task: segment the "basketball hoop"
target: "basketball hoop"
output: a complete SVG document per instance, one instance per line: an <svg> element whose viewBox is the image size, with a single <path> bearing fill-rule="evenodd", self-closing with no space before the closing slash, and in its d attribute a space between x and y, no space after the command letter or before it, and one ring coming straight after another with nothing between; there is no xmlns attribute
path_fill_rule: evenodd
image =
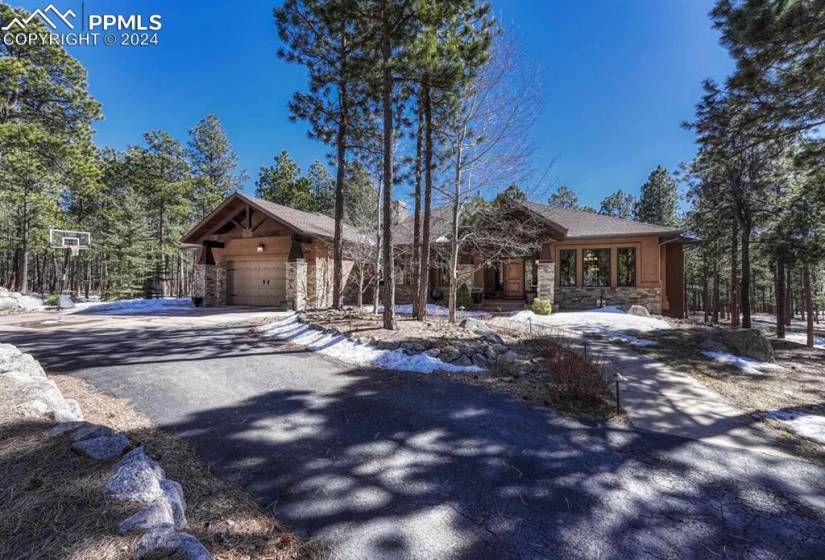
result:
<svg viewBox="0 0 825 560"><path fill-rule="evenodd" d="M65 283L70 257L77 257L81 250L87 250L91 249L91 236L89 232L68 230L50 229L49 232L50 244L52 248L65 250L64 262L58 292L59 294L63 294L63 287Z"/></svg>

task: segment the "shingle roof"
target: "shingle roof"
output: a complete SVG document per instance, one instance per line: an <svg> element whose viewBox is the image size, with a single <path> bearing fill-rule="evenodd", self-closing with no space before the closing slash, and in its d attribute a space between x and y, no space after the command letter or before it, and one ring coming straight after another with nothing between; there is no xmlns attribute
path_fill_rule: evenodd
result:
<svg viewBox="0 0 825 560"><path fill-rule="evenodd" d="M334 235L334 219L323 214L306 212L278 204L243 193L236 193L272 216L304 235L332 239ZM354 230L345 223L343 228L345 239L353 234Z"/></svg>
<svg viewBox="0 0 825 560"><path fill-rule="evenodd" d="M198 242L199 233L214 223L227 206L237 200L241 200L249 204L276 221L280 222L302 235L330 240L334 238L334 219L323 214L306 212L264 200L238 191L227 199L214 211L191 230L183 238L184 243L194 243ZM344 240L353 240L357 237L355 230L344 223L343 232Z"/></svg>
<svg viewBox="0 0 825 560"><path fill-rule="evenodd" d="M528 201L523 204L535 213L567 230L566 239L588 237L639 235L678 235L682 233L678 228L650 224L577 210L562 208Z"/></svg>
<svg viewBox="0 0 825 560"><path fill-rule="evenodd" d="M652 235L670 236L682 234L681 229L644 223L577 210L565 209L528 201L523 205L540 217L557 226L561 230L566 230L565 239L611 236ZM451 218L450 209L447 205L431 209L431 238L434 242L441 237L449 235ZM394 242L402 244L412 242L413 218L411 215L400 222L394 230Z"/></svg>

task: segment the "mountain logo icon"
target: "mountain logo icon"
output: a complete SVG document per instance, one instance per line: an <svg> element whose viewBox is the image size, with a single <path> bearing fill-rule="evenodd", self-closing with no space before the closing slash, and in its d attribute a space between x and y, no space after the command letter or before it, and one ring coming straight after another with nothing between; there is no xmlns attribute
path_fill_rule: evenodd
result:
<svg viewBox="0 0 825 560"><path fill-rule="evenodd" d="M53 4L49 4L45 9L36 9L24 18L15 18L8 24L0 28L4 31L8 31L16 26L23 31L34 17L38 17L53 30L57 30L57 25L50 17L58 19L70 29L74 29L74 25L70 18L76 18L76 13L70 9L64 12L57 9Z"/></svg>

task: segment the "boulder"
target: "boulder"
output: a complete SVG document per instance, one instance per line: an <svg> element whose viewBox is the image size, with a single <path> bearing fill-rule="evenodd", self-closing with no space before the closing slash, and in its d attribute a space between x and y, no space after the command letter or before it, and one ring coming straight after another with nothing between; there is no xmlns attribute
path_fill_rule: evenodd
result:
<svg viewBox="0 0 825 560"><path fill-rule="evenodd" d="M462 354L458 349L453 346L446 346L441 349L439 357L442 361L452 362L460 358Z"/></svg>
<svg viewBox="0 0 825 560"><path fill-rule="evenodd" d="M429 349L426 352L427 355L434 358L438 358L441 352L440 348L434 347Z"/></svg>
<svg viewBox="0 0 825 560"><path fill-rule="evenodd" d="M498 356L496 363L501 364L511 364L517 360L518 356L514 351L508 350Z"/></svg>
<svg viewBox="0 0 825 560"><path fill-rule="evenodd" d="M211 560L212 556L204 546L194 537L187 533L180 533L180 541L181 543L177 551L177 556L182 560Z"/></svg>
<svg viewBox="0 0 825 560"><path fill-rule="evenodd" d="M162 497L154 502L140 509L139 511L125 519L118 524L118 529L120 533L142 532L164 527L174 527L175 524L171 504L164 498Z"/></svg>
<svg viewBox="0 0 825 560"><path fill-rule="evenodd" d="M650 317L651 315L648 309L641 305L630 305L626 311L627 314L635 315L645 317Z"/></svg>
<svg viewBox="0 0 825 560"><path fill-rule="evenodd" d="M133 461L142 461L149 465L159 480L165 479L165 473L161 466L151 457L145 453L145 449L142 443L128 453L117 463L116 463L114 468L117 469Z"/></svg>
<svg viewBox="0 0 825 560"><path fill-rule="evenodd" d="M495 333L485 322L479 319L469 317L460 322L460 326L461 326L469 331L474 333L483 335L491 333Z"/></svg>
<svg viewBox="0 0 825 560"><path fill-rule="evenodd" d="M60 309L71 309L75 307L74 303L70 296L63 294L58 297L57 306Z"/></svg>
<svg viewBox="0 0 825 560"><path fill-rule="evenodd" d="M46 416L50 410L48 404L42 400L38 399L32 399L19 404L16 408L18 413L25 417L33 417Z"/></svg>
<svg viewBox="0 0 825 560"><path fill-rule="evenodd" d="M488 368L490 364L489 360L485 356L480 353L472 355L472 364L476 366L484 369Z"/></svg>
<svg viewBox="0 0 825 560"><path fill-rule="evenodd" d="M164 495L160 500L167 503L172 514L174 525L177 529L185 528L188 525L185 514L185 501L182 486L176 481L165 479L160 482Z"/></svg>
<svg viewBox="0 0 825 560"><path fill-rule="evenodd" d="M162 477L158 475L163 470L141 452L135 455L129 454L115 466L115 472L106 484L105 491L108 496L119 501L131 501L147 503L152 503L164 494L160 484Z"/></svg>
<svg viewBox="0 0 825 560"><path fill-rule="evenodd" d="M395 350L399 348L400 344L398 341L390 340L379 340L377 343L377 348L385 350Z"/></svg>
<svg viewBox="0 0 825 560"><path fill-rule="evenodd" d="M148 531L142 536L138 542L133 556L134 560L159 560L172 557L182 545L180 534L172 526L163 526Z"/></svg>
<svg viewBox="0 0 825 560"><path fill-rule="evenodd" d="M462 354L459 358L453 361L454 364L460 366L469 366L473 365L473 361L465 354Z"/></svg>
<svg viewBox="0 0 825 560"><path fill-rule="evenodd" d="M78 442L86 439L90 439L103 436L110 436L114 435L114 431L108 427L95 424L84 423L74 430L72 434L72 442Z"/></svg>
<svg viewBox="0 0 825 560"><path fill-rule="evenodd" d="M0 311L12 311L18 309L18 303L16 299L8 296L0 296Z"/></svg>
<svg viewBox="0 0 825 560"><path fill-rule="evenodd" d="M50 429L47 433L48 437L59 437L64 435L67 433L72 432L83 426L87 425L87 422L77 421L70 421L66 422L61 422L56 426Z"/></svg>
<svg viewBox="0 0 825 560"><path fill-rule="evenodd" d="M19 352L4 352L0 351L0 373L6 373L12 371L19 372L21 379L24 375L30 382L47 379L44 370L33 356Z"/></svg>
<svg viewBox="0 0 825 560"><path fill-rule="evenodd" d="M497 355L496 351L495 350L492 346L487 346L484 350L484 356L490 360L495 360Z"/></svg>
<svg viewBox="0 0 825 560"><path fill-rule="evenodd" d="M117 434L110 436L102 436L83 440L76 442L71 446L73 450L83 453L89 457L96 460L110 460L120 456L130 444L128 438L121 434Z"/></svg>
<svg viewBox="0 0 825 560"><path fill-rule="evenodd" d="M753 358L762 361L772 362L775 358L773 350L769 340L757 329L717 329L713 332L715 338L722 341L726 346L735 351L736 354Z"/></svg>

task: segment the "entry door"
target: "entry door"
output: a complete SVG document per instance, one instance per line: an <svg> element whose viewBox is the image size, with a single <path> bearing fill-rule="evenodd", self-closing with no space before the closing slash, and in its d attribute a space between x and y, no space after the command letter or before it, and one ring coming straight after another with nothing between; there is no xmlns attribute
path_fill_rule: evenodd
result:
<svg viewBox="0 0 825 560"><path fill-rule="evenodd" d="M524 268L522 260L510 260L505 262L504 267L504 286L505 296L512 297L518 297L523 295L524 278L523 273Z"/></svg>
<svg viewBox="0 0 825 560"><path fill-rule="evenodd" d="M285 298L285 261L281 259L268 259L266 260L232 261L227 262L227 303L231 305L280 306Z"/></svg>

